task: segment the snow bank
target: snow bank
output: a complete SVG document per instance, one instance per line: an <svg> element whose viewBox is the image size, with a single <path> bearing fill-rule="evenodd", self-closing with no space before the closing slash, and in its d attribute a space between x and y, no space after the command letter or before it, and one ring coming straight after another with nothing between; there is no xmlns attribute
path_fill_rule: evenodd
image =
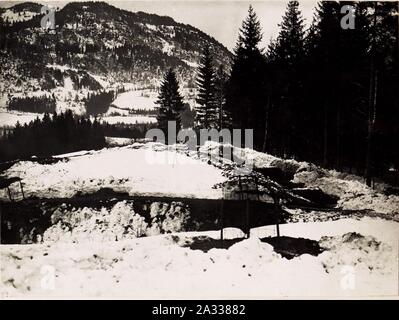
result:
<svg viewBox="0 0 399 320"><path fill-rule="evenodd" d="M324 296L335 297L356 296L397 296L398 271L397 258L397 243L399 233L391 234L398 229L391 230L390 222L381 220L366 221L371 229L377 229L381 234L385 232L384 226L395 239L386 243L370 235L357 233L362 229L362 221L355 221L346 226L353 231L347 234L345 227L338 231L336 222L286 225L288 229L296 225L296 232L305 234L310 230L330 234L339 234L320 240L327 250L318 256L304 255L288 260L275 253L272 246L259 240L256 236L238 242L225 249L214 248L206 252L199 250L192 250L187 246L203 237L217 240L216 232L183 233L111 242L71 244L60 243L36 245L26 245L0 246L2 262L1 268L2 276L1 292L10 296L91 297L169 298L254 298L307 296L308 297ZM42 288L43 267L53 268L55 276L54 289ZM230 232L237 234L233 228L225 231L228 239Z"/></svg>
<svg viewBox="0 0 399 320"><path fill-rule="evenodd" d="M233 155L239 159L247 161L250 160L256 168L272 167L276 167L294 176L293 182L302 183L309 188L320 188L324 193L339 197L338 207L350 210L371 210L377 212L386 214L392 217L399 217L399 196L393 195L386 195L365 185L362 178L357 176L341 173L334 170L327 170L307 162L301 162L291 159L283 159L264 153L258 152L252 149L246 148L239 148L233 147ZM210 153L216 158L218 158L220 143L209 141L199 150L204 153Z"/></svg>
<svg viewBox="0 0 399 320"><path fill-rule="evenodd" d="M312 186L320 188L325 193L337 196L339 197L338 205L344 209L357 210L363 210L367 209L391 215L399 215L399 196L391 195L386 195L371 188L357 180L341 178L341 174L335 171L317 169L319 170L308 170L299 172L295 174L294 181L303 183L308 186Z"/></svg>
<svg viewBox="0 0 399 320"><path fill-rule="evenodd" d="M157 148L157 144L150 144L145 145L135 144L128 146L105 149L98 151L91 151L73 156L53 164L43 164L27 161L19 162L5 172L6 177L17 176L21 178L24 184L25 195L49 198L71 197L78 193L92 193L104 188L110 188L118 192L127 192L131 195L140 195L167 196L201 198L220 198L221 190L213 188L215 184L224 181L221 170L200 161L164 148ZM0 195L1 200L7 200L7 195L3 191ZM20 193L16 185L13 194ZM188 178L191 183L186 183Z"/></svg>
<svg viewBox="0 0 399 320"><path fill-rule="evenodd" d="M75 243L93 241L110 241L135 238L145 235L147 224L141 216L135 213L132 205L123 201L116 204L109 210L103 208L96 210L90 208L86 208L70 211L59 208L52 214L51 218L52 226L46 230L43 236L43 242L71 242Z"/></svg>
<svg viewBox="0 0 399 320"><path fill-rule="evenodd" d="M140 211L136 213L133 207L133 201L119 201L112 208L108 209L104 207L97 209L85 207L81 209L72 208L68 208L66 204L62 205L53 212L51 216L51 226L44 232L43 237L39 236L38 243L70 242L74 243L97 242L118 241L128 239L132 239L144 236L151 236L168 233L185 231L190 217L190 213L186 205L180 202L164 203L160 202L153 202L150 206L150 216L149 223L146 222Z"/></svg>
<svg viewBox="0 0 399 320"><path fill-rule="evenodd" d="M229 170L216 161L211 166L201 161L210 154L218 160L220 143L210 141L200 148L200 160L196 152L187 150L186 146L177 145L167 147L163 145L150 143L138 149L134 146L104 150L80 157L75 157L72 161L59 163L52 165L42 165L25 162L19 163L6 172L10 176L17 175L24 179L28 192L36 196L46 193L50 196L64 196L69 197L79 191L86 192L96 191L103 187L108 187L118 191L125 191L131 194L161 194L187 197L191 196L195 197L218 198L221 191L211 189L214 185L225 180L222 176L222 170ZM399 196L391 195L386 195L365 185L360 178L330 170L323 169L307 162L298 162L294 160L285 160L247 148L243 149L233 147L233 155L247 162L252 161L255 167L277 167L291 174L294 182L302 183L309 188L318 188L327 194L339 197L338 207L353 210L369 210L386 215L395 219L399 216ZM193 184L187 186L186 177L190 177ZM112 139L111 144L127 143ZM0 199L7 198L5 194ZM225 160L223 163L232 163Z"/></svg>

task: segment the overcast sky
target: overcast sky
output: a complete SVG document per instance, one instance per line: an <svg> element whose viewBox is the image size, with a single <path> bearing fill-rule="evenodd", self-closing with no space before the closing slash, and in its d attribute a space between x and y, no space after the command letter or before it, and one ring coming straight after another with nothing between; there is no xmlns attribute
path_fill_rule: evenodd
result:
<svg viewBox="0 0 399 320"><path fill-rule="evenodd" d="M141 11L169 16L180 22L192 25L212 36L230 49L234 48L238 34L238 30L243 20L247 14L248 6L252 4L260 20L263 33L263 40L261 46L266 47L271 37L275 37L278 33L278 26L285 11L287 1L275 0L269 0L265 1L255 0L251 1L241 0L236 1L224 0L209 1L207 0L184 0L172 1L168 0L146 1L127 0L123 1L120 0L116 1L106 1L114 6L131 11ZM307 24L311 22L316 1L310 0L299 1L302 14L305 19ZM16 1L0 1L2 7L7 7L17 3ZM50 4L58 3L61 8L67 1L46 1ZM40 3L47 3L44 1L36 1Z"/></svg>

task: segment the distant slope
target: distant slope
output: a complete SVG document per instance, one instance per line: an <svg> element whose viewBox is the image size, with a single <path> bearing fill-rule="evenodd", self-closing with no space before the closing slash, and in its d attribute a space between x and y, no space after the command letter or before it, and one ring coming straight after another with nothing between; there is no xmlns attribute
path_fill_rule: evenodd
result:
<svg viewBox="0 0 399 320"><path fill-rule="evenodd" d="M20 112L42 112L43 108L29 108L32 103L39 103L28 99L33 97L53 106L56 101L56 112L71 109L78 114L85 114L85 104L89 97L97 94L101 91L112 92L115 100L118 93L128 90L148 90L134 93L132 97L150 96L153 101L163 75L169 67L174 68L178 75L187 103L194 104L195 93L192 89L195 85L196 71L204 46L210 46L214 56L216 66L223 64L228 69L232 55L224 46L208 35L192 26L176 22L170 17L122 10L103 2L72 2L55 12L55 30L46 30L41 28L41 5L28 1L0 11L0 56L1 69L0 74L0 109L8 108ZM141 98L132 102L126 109L148 109L148 100L142 106L137 104ZM107 113L124 113L113 109Z"/></svg>
<svg viewBox="0 0 399 320"><path fill-rule="evenodd" d="M135 13L119 9L103 2L74 2L68 4L55 14L56 31L45 31L40 28L40 21L43 15L36 15L25 21L14 22L6 27L5 37L1 40L1 47L15 58L41 66L48 64L66 65L73 68L80 68L93 73L112 77L119 81L133 82L148 86L154 84L154 79L158 80L168 67L174 67L186 84L192 85L194 67L198 63L201 52L205 45L211 45L217 64L228 64L231 54L224 46L211 37L192 26L179 23L169 17L141 12ZM12 11L16 15L31 7L37 12L38 7L31 3L25 3L9 8L8 12Z"/></svg>

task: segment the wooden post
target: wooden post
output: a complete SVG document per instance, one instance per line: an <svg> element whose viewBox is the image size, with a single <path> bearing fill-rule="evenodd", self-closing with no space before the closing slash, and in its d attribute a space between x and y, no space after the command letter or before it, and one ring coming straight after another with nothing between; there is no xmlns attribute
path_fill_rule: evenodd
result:
<svg viewBox="0 0 399 320"><path fill-rule="evenodd" d="M220 232L221 244L223 248L223 237L224 221L224 201L223 197L221 202L220 219Z"/></svg>
<svg viewBox="0 0 399 320"><path fill-rule="evenodd" d="M279 223L278 221L276 225L277 236L279 239L280 235Z"/></svg>
<svg viewBox="0 0 399 320"><path fill-rule="evenodd" d="M257 200L260 201L260 194L258 186L258 179L255 175L255 183L257 196Z"/></svg>
<svg viewBox="0 0 399 320"><path fill-rule="evenodd" d="M13 201L9 187L7 187L9 197L10 201Z"/></svg>
<svg viewBox="0 0 399 320"><path fill-rule="evenodd" d="M23 188L21 181L19 181L22 194L23 198L24 200L25 198Z"/></svg>
<svg viewBox="0 0 399 320"><path fill-rule="evenodd" d="M276 203L277 215L278 213L277 220L276 228L277 234L278 239L280 236L280 230L279 226L280 216L279 217L280 209L280 198L277 196L275 199Z"/></svg>
<svg viewBox="0 0 399 320"><path fill-rule="evenodd" d="M246 228L247 238L251 237L250 236L250 211L249 213L250 209L250 203L248 198L247 196L246 203Z"/></svg>
<svg viewBox="0 0 399 320"><path fill-rule="evenodd" d="M239 187L240 195L240 199L243 200L242 183L241 179L241 175L238 176L239 180Z"/></svg>

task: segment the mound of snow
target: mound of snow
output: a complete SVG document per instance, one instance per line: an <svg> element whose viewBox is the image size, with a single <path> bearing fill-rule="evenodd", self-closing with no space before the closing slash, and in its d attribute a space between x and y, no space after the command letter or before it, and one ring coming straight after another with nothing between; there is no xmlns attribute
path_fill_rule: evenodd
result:
<svg viewBox="0 0 399 320"><path fill-rule="evenodd" d="M324 193L338 197L338 207L351 210L371 210L380 213L386 214L392 217L399 216L399 196L393 195L386 195L367 186L361 177L341 173L334 170L327 170L307 162L301 162L291 159L283 159L264 153L258 152L252 149L244 148L232 147L232 152L235 157L245 162L252 163L255 168L276 167L294 176L293 182L302 183L308 188L320 188ZM208 141L200 149L201 153L210 154L216 159L219 157L220 142ZM227 144L225 146L232 146Z"/></svg>
<svg viewBox="0 0 399 320"><path fill-rule="evenodd" d="M201 298L254 298L306 296L319 297L397 295L397 266L392 248L373 238L354 233L323 239L322 243L329 249L318 256L304 255L288 260L275 253L272 246L254 237L240 241L226 249L212 249L207 252L179 246L179 242L193 239L192 233L177 234L101 243L94 242L75 244L56 243L44 245L0 246L2 262L1 291L10 296L34 297L41 296L61 297L70 295L82 297L110 297L159 298ZM49 291L40 286L41 270L44 265L52 267L56 276L53 290ZM196 232L196 238L199 234L210 237L213 232ZM307 224L307 228L318 229L319 223ZM353 280L349 288L345 284L348 276ZM351 229L356 229L356 221Z"/></svg>
<svg viewBox="0 0 399 320"><path fill-rule="evenodd" d="M377 272L383 274L392 274L398 269L394 267L397 258L391 246L376 240L376 238L371 236L364 236L355 232L350 232L341 236L329 237L323 237L320 241L320 245L328 250L321 254L320 257L326 270L330 272L335 268L339 268L346 265L356 267L357 272Z"/></svg>
<svg viewBox="0 0 399 320"><path fill-rule="evenodd" d="M175 232L186 231L186 227L190 217L190 213L187 206L180 202L165 203L157 202L152 202L150 209L151 223L149 228L147 231L147 235L157 235L163 233L171 233Z"/></svg>
<svg viewBox="0 0 399 320"><path fill-rule="evenodd" d="M71 197L79 193L92 193L104 188L109 188L119 192L127 192L131 195L143 195L203 198L221 198L221 189L214 189L215 185L225 180L220 169L172 150L164 148L156 149L157 145L149 143L145 145L134 145L105 149L98 151L85 152L53 164L43 164L27 161L22 161L17 163L5 172L5 176L18 176L23 180L25 196L34 196L48 198L56 198ZM0 199L7 201L7 193L1 192ZM18 186L14 186L13 194L20 194ZM186 183L189 178L190 184Z"/></svg>
<svg viewBox="0 0 399 320"><path fill-rule="evenodd" d="M346 178L340 178L341 174L334 171L325 170L320 174L320 170L307 170L296 173L293 181L303 183L307 186L318 187L325 193L339 197L338 205L344 209L355 210L370 210L391 215L399 215L399 196L391 195L386 195L369 187L360 181Z"/></svg>
<svg viewBox="0 0 399 320"><path fill-rule="evenodd" d="M75 243L82 242L100 242L136 238L144 235L147 228L147 224L141 216L135 213L132 204L122 201L114 205L109 212L105 207L99 210L95 210L90 208L85 208L71 211L58 209L52 214L51 218L52 226L46 230L43 236L44 243L53 242L71 242Z"/></svg>

